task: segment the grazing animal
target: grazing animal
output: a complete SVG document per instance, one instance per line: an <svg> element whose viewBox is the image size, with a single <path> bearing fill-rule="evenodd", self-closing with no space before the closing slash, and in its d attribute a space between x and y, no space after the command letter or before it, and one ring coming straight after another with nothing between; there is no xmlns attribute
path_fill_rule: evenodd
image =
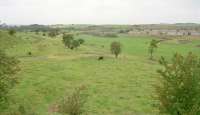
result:
<svg viewBox="0 0 200 115"><path fill-rule="evenodd" d="M99 61L104 59L103 55L102 57L101 55L98 59Z"/></svg>

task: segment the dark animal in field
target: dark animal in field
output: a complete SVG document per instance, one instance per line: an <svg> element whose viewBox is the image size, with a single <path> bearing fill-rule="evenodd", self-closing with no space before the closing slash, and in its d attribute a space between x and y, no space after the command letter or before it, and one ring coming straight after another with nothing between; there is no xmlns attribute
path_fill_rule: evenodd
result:
<svg viewBox="0 0 200 115"><path fill-rule="evenodd" d="M30 52L26 53L30 56L32 55L32 52Z"/></svg>
<svg viewBox="0 0 200 115"><path fill-rule="evenodd" d="M103 58L105 57L102 56L98 57L98 59L99 61L105 59Z"/></svg>

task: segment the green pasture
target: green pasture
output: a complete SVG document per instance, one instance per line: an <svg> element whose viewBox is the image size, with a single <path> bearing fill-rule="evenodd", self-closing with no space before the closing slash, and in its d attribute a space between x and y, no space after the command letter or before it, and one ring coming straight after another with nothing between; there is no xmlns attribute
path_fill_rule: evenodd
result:
<svg viewBox="0 0 200 115"><path fill-rule="evenodd" d="M16 75L20 78L19 83L15 88L10 91L9 95L15 104L11 104L10 110L14 108L18 105L24 105L31 110L35 111L39 115L57 115L49 110L52 105L56 103L65 95L67 95L76 88L83 85L87 88L84 93L88 95L86 104L85 104L84 109L87 115L159 115L158 110L158 103L155 99L154 86L159 83L158 80L159 76L156 72L160 67L157 61L162 56L166 57L169 60L174 53L178 52L184 55L191 51L197 55L200 55L200 47L196 47L200 44L200 40L191 40L186 43L183 43L176 39L162 42L159 45L154 54L154 61L149 61L148 47L150 40L157 38L151 37L139 37L121 36L117 38L104 38L86 35L79 35L75 37L85 39L85 43L77 49L73 50L66 49L63 44L61 37L53 38L45 37L28 33L19 33L15 36L23 40L13 47L6 50L9 55L15 56L22 62L20 63L21 71ZM113 41L119 41L122 45L122 52L117 60L113 55L110 54L110 43ZM104 56L104 60L100 61L97 60L99 56ZM32 52L32 56L27 55L28 52Z"/></svg>

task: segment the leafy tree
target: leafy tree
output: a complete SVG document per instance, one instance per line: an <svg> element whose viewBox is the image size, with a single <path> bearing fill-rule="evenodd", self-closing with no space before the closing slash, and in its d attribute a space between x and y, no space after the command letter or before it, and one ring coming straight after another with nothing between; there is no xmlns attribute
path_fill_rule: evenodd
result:
<svg viewBox="0 0 200 115"><path fill-rule="evenodd" d="M13 29L10 29L8 33L11 35L15 35L16 33L17 32Z"/></svg>
<svg viewBox="0 0 200 115"><path fill-rule="evenodd" d="M110 49L112 54L114 54L117 59L118 56L121 52L121 46L120 42L112 42L110 48L112 49Z"/></svg>
<svg viewBox="0 0 200 115"><path fill-rule="evenodd" d="M73 34L64 34L63 37L63 42L65 46L71 49L72 47L72 43L74 39L74 38Z"/></svg>
<svg viewBox="0 0 200 115"><path fill-rule="evenodd" d="M160 42L159 41L154 39L152 40L151 41L149 46L149 50L148 48L150 54L150 58L152 61L153 58L153 54L156 47L157 49L158 45L156 45Z"/></svg>
<svg viewBox="0 0 200 115"><path fill-rule="evenodd" d="M159 86L156 86L156 92L158 96L158 98L160 102L160 111L172 115L200 115L200 63L200 59L191 53L190 53L185 57L183 57L183 56L179 54L175 54L172 59L171 63L167 62L163 57L161 58L160 63L164 68L163 69L158 71L159 74L160 72L161 77Z"/></svg>
<svg viewBox="0 0 200 115"><path fill-rule="evenodd" d="M8 92L17 82L17 78L18 77L14 76L19 69L18 65L19 61L12 57L7 56L1 49L0 51L0 104L4 103L6 100L6 96Z"/></svg>

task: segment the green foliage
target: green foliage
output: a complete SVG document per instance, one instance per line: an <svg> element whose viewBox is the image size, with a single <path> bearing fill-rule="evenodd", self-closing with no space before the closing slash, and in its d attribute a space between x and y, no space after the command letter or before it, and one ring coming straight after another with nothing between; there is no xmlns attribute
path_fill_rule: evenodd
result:
<svg viewBox="0 0 200 115"><path fill-rule="evenodd" d="M36 110L33 109L32 105L26 104L21 104L17 105L17 107L13 108L12 108L8 111L1 113L4 115L38 115Z"/></svg>
<svg viewBox="0 0 200 115"><path fill-rule="evenodd" d="M84 110L83 109L85 103L85 99L83 94L80 92L85 89L83 88L85 87L79 87L81 88L77 88L72 94L68 96L63 98L59 106L59 113L62 113L64 115L79 115L83 114Z"/></svg>
<svg viewBox="0 0 200 115"><path fill-rule="evenodd" d="M15 35L16 34L16 30L12 29L11 29L7 32L11 35Z"/></svg>
<svg viewBox="0 0 200 115"><path fill-rule="evenodd" d="M55 29L56 30L51 30L48 34L48 36L54 38L52 37L56 37L59 33L59 31Z"/></svg>
<svg viewBox="0 0 200 115"><path fill-rule="evenodd" d="M85 42L83 39L78 39L79 43L82 44Z"/></svg>
<svg viewBox="0 0 200 115"><path fill-rule="evenodd" d="M71 46L72 49L76 48L80 46L80 44L78 40L73 40L72 43L72 48Z"/></svg>
<svg viewBox="0 0 200 115"><path fill-rule="evenodd" d="M64 34L63 37L63 42L65 46L66 47L71 49L72 47L72 45L74 38L73 34Z"/></svg>
<svg viewBox="0 0 200 115"><path fill-rule="evenodd" d="M0 50L0 104L4 103L6 100L6 95L11 88L14 87L14 86L17 82L17 78L18 77L14 76L19 69L18 65L19 61L12 57L7 56L4 52Z"/></svg>
<svg viewBox="0 0 200 115"><path fill-rule="evenodd" d="M191 53L190 53L185 57L184 57L179 54L175 54L173 58L172 59L172 63L168 63L162 56L160 63L164 68L165 69L157 71L159 72L161 76L160 85L156 87L156 91L160 102L160 110L161 112L165 112L171 115L199 115L200 113L200 98L199 100L200 94L200 59Z"/></svg>
<svg viewBox="0 0 200 115"><path fill-rule="evenodd" d="M150 55L150 56L151 61L153 59L153 55L155 48L159 47L156 45L160 42L158 40L152 39L149 46L149 50L148 48Z"/></svg>
<svg viewBox="0 0 200 115"><path fill-rule="evenodd" d="M114 54L117 59L118 56L121 52L121 46L120 42L112 42L110 48L112 49L110 49L112 54Z"/></svg>
<svg viewBox="0 0 200 115"><path fill-rule="evenodd" d="M63 36L63 40L62 40L65 46L66 47L70 49L72 49L76 48L80 46L80 44L83 44L84 42L84 40L82 39L75 40L73 34L64 34Z"/></svg>
<svg viewBox="0 0 200 115"><path fill-rule="evenodd" d="M41 34L44 36L46 36L46 33Z"/></svg>

